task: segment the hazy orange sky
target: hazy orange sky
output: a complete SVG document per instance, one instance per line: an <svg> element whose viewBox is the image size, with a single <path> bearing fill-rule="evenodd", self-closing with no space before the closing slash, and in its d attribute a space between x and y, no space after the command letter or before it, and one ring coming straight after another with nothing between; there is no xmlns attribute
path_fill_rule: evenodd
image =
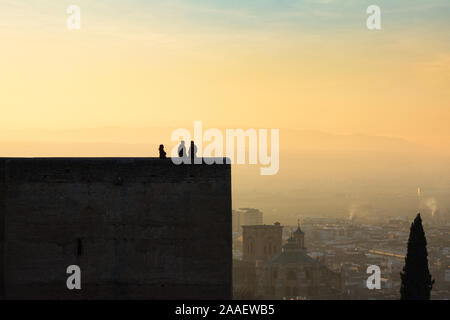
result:
<svg viewBox="0 0 450 320"><path fill-rule="evenodd" d="M258 168L233 168L233 206L255 206L263 209L266 215L293 223L302 214L346 214L350 208L358 207L371 214L414 214L417 208L416 189L421 186L425 197L437 199L439 210L450 212L449 194L450 118L450 2L446 0L377 0L381 10L382 30L371 31L366 28L366 8L374 2L363 0L185 0L69 0L1 0L0 5L0 156L156 156L158 143L169 143L171 130L182 127L192 130L193 120L202 120L205 128L280 128L280 171L276 176L260 177ZM81 7L81 30L68 31L66 9L71 3Z"/></svg>
<svg viewBox="0 0 450 320"><path fill-rule="evenodd" d="M82 30L70 31L66 29L66 7L74 1L6 1L0 3L0 38L2 43L0 53L0 95L2 140L14 140L14 129L56 129L116 126L131 128L159 126L192 127L193 120L202 120L206 126L273 128L292 128L344 134L361 134L398 137L444 149L450 146L450 80L449 1L428 1L378 1L382 11L382 30L370 31L365 27L367 1L202 1L94 1L75 1L81 8Z"/></svg>

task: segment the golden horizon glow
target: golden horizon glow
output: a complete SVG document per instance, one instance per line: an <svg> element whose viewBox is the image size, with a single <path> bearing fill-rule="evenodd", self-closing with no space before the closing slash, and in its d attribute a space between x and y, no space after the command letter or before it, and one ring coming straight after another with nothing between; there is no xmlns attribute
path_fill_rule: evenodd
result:
<svg viewBox="0 0 450 320"><path fill-rule="evenodd" d="M113 126L133 128L166 126L191 127L194 120L201 120L209 127L289 128L303 130L314 130L338 134L360 134L397 137L438 149L447 154L450 150L450 92L447 87L450 80L450 45L444 31L438 32L442 26L430 18L420 25L396 25L384 15L383 30L373 32L366 29L363 22L358 29L355 18L346 27L324 20L324 26L315 31L313 24L297 27L275 24L271 27L250 28L244 24L238 27L217 25L213 20L198 24L186 20L160 21L149 11L148 22L136 13L143 4L138 1L127 8L128 15L122 16L114 9L81 1L83 23L80 31L68 31L65 27L65 3L54 6L46 2L39 7L26 1L28 10L19 11L8 5L0 17L7 28L0 29L4 50L0 51L2 116L0 126L5 133L0 140L13 140L13 130L61 130L69 128L99 128ZM219 10L215 7L189 7L180 1L173 11L179 14L185 12L238 19L248 21L253 16L240 17L239 11ZM270 10L260 7L258 14L265 17ZM103 11L117 14L107 18ZM360 13L360 21L364 22L366 14Z"/></svg>

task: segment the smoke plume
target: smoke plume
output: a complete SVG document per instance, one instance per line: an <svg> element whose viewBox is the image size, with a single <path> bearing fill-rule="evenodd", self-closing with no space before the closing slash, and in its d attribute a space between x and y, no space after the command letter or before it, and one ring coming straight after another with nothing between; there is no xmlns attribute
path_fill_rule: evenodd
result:
<svg viewBox="0 0 450 320"><path fill-rule="evenodd" d="M431 210L431 214L433 218L437 209L437 202L435 198L430 198L426 200L426 206Z"/></svg>

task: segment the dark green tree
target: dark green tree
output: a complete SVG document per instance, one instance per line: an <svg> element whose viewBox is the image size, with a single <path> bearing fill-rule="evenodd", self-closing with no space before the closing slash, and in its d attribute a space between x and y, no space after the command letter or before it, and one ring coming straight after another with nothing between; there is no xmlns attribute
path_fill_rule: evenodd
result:
<svg viewBox="0 0 450 320"><path fill-rule="evenodd" d="M411 225L409 238L408 242L407 253L405 260L405 265L401 274L401 287L400 291L402 300L429 300L430 298L431 290L434 282L429 271L426 245L427 245L426 239L422 224L422 220L419 213Z"/></svg>

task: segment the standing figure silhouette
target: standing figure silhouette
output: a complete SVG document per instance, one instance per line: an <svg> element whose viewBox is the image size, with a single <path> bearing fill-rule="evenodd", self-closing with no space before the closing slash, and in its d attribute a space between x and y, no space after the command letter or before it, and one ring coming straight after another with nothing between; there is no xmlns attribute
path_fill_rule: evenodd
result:
<svg viewBox="0 0 450 320"><path fill-rule="evenodd" d="M186 149L185 142L186 141L182 140L178 148L178 154L180 158L186 157Z"/></svg>
<svg viewBox="0 0 450 320"><path fill-rule="evenodd" d="M159 158L162 159L166 159L166 153L164 149L164 145L162 143L159 147Z"/></svg>
<svg viewBox="0 0 450 320"><path fill-rule="evenodd" d="M197 151L197 147L194 143L194 141L191 141L189 152L189 153L191 160L191 164L195 163L194 162L194 159L198 156L196 155Z"/></svg>

